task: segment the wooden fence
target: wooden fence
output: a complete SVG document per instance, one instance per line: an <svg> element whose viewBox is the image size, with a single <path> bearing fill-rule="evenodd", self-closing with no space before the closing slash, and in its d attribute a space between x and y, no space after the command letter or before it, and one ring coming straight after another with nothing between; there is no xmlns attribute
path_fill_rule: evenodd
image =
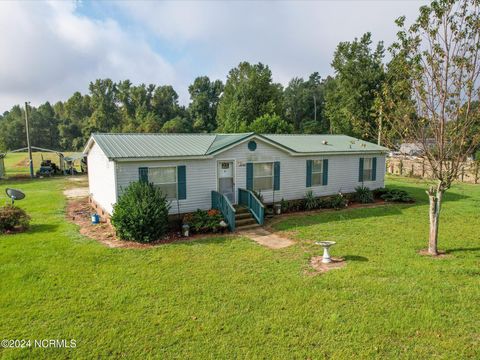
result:
<svg viewBox="0 0 480 360"><path fill-rule="evenodd" d="M408 176L424 178L428 179L432 178L432 173L431 168L427 160L420 158L394 157L392 158L387 158L387 173ZM480 181L480 161L468 161L464 163L458 175L458 180L462 182L478 184Z"/></svg>

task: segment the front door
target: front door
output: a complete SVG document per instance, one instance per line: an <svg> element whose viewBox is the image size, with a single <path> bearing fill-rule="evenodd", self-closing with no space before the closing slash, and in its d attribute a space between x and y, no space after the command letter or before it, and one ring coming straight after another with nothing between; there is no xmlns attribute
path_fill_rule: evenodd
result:
<svg viewBox="0 0 480 360"><path fill-rule="evenodd" d="M232 204L235 202L234 179L234 161L218 161L217 166L218 185L218 189L219 193L223 194L230 200Z"/></svg>

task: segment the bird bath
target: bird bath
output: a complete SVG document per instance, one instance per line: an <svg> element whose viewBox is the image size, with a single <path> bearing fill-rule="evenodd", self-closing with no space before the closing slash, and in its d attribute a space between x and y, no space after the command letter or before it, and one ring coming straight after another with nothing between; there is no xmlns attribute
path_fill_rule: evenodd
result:
<svg viewBox="0 0 480 360"><path fill-rule="evenodd" d="M336 244L336 242L332 241L320 241L315 243L315 244L322 246L324 250L322 259L322 263L323 263L327 264L332 262L332 260L330 256L329 249L332 246Z"/></svg>

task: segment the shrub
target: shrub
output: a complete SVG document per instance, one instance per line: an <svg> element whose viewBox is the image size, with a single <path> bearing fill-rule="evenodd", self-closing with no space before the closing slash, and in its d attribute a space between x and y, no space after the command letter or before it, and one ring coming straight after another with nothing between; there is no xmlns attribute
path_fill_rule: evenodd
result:
<svg viewBox="0 0 480 360"><path fill-rule="evenodd" d="M141 182L133 182L126 188L116 204L114 205L113 214L111 220L119 237L124 240L134 241L148 243L159 239L165 234L168 229L168 212L171 204L166 200L166 196L154 185Z"/></svg>
<svg viewBox="0 0 480 360"><path fill-rule="evenodd" d="M397 189L388 189L387 192L382 195L381 194L381 198L388 202L413 202L414 200L406 191Z"/></svg>
<svg viewBox="0 0 480 360"><path fill-rule="evenodd" d="M265 205L264 200L264 198L261 192L258 192L254 190L252 190L252 192L259 201L264 205Z"/></svg>
<svg viewBox="0 0 480 360"><path fill-rule="evenodd" d="M16 230L15 229L23 230L29 227L30 218L23 209L17 207L10 204L0 208L0 233Z"/></svg>
<svg viewBox="0 0 480 360"><path fill-rule="evenodd" d="M389 190L385 188L378 188L372 191L374 198L381 198L384 194L388 193Z"/></svg>
<svg viewBox="0 0 480 360"><path fill-rule="evenodd" d="M339 209L344 208L348 206L348 202L347 200L342 193L338 193L338 194L334 196L331 200L330 204L332 208L337 209Z"/></svg>
<svg viewBox="0 0 480 360"><path fill-rule="evenodd" d="M312 210L318 207L318 201L311 190L310 190L306 192L304 200L305 208L307 210Z"/></svg>
<svg viewBox="0 0 480 360"><path fill-rule="evenodd" d="M372 191L367 187L363 186L359 186L355 188L355 194L354 196L355 200L363 204L370 203L374 202L374 197Z"/></svg>
<svg viewBox="0 0 480 360"><path fill-rule="evenodd" d="M292 200L285 200L282 198L281 202L282 212L285 213L292 212L301 211L305 209L305 201L304 199Z"/></svg>
<svg viewBox="0 0 480 360"><path fill-rule="evenodd" d="M208 211L198 209L193 213L185 215L183 219L183 223L189 225L192 232L201 233L210 232L214 232L218 231L220 227L220 223L223 219L223 217L219 211L215 209L208 210Z"/></svg>

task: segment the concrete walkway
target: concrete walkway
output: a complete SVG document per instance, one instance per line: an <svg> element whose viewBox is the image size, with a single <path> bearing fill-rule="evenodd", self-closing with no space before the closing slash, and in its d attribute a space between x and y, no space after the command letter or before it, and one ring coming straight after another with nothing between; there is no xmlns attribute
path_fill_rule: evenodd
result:
<svg viewBox="0 0 480 360"><path fill-rule="evenodd" d="M275 234L274 234L263 228L255 228L257 229L247 230L238 234L249 238L261 245L273 249L279 249L283 248L288 247L294 244L295 242L289 239L281 237Z"/></svg>

